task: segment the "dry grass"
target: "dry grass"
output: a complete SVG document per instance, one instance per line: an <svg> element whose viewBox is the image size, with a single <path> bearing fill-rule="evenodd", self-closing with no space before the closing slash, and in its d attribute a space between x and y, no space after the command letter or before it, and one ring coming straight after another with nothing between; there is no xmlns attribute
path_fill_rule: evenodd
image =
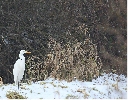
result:
<svg viewBox="0 0 128 100"><path fill-rule="evenodd" d="M84 94L84 99L87 99L89 95L85 90L86 89L79 89L76 91Z"/></svg>
<svg viewBox="0 0 128 100"><path fill-rule="evenodd" d="M51 37L48 44L49 52L44 59L44 61L41 60L41 58L34 56L33 56L28 59L26 64L27 68L27 73L26 78L36 78L36 80L44 80L49 76L59 80L63 80L72 81L74 78L75 77L80 80L83 80L90 81L94 78L98 77L100 74L102 63L100 57L98 56L97 47L90 39L91 38L87 38L83 41L85 42L78 42L77 40L73 43L69 41L67 44L63 45L62 45L52 38ZM83 28L84 31L80 31L82 32L86 35L87 30L86 32Z"/></svg>
<svg viewBox="0 0 128 100"><path fill-rule="evenodd" d="M79 99L79 97L74 95L66 95L68 96L64 99Z"/></svg>
<svg viewBox="0 0 128 100"><path fill-rule="evenodd" d="M7 98L10 99L27 99L27 98L23 96L16 92L8 91L8 93L6 95Z"/></svg>
<svg viewBox="0 0 128 100"><path fill-rule="evenodd" d="M58 85L58 87L64 88L68 88L68 86L66 86Z"/></svg>
<svg viewBox="0 0 128 100"><path fill-rule="evenodd" d="M0 77L0 86L4 85L3 84L2 77Z"/></svg>

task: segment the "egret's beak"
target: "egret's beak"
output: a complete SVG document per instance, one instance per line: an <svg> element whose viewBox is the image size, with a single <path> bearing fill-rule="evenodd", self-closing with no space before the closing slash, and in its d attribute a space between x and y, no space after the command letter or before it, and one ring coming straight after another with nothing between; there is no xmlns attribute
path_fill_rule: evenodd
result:
<svg viewBox="0 0 128 100"><path fill-rule="evenodd" d="M31 52L26 51L27 54L30 54Z"/></svg>

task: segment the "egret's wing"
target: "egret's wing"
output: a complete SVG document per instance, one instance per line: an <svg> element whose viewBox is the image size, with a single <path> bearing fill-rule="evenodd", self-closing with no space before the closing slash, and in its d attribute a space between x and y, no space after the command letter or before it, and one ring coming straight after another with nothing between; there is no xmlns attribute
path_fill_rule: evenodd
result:
<svg viewBox="0 0 128 100"><path fill-rule="evenodd" d="M14 76L14 80L17 85L19 80L20 81L23 77L25 68L25 65L19 58L14 65L13 74Z"/></svg>

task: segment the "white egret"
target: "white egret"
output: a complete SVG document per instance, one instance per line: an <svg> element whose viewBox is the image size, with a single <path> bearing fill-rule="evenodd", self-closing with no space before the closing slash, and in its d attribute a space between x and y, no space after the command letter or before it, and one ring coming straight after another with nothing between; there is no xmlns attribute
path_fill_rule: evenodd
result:
<svg viewBox="0 0 128 100"><path fill-rule="evenodd" d="M14 77L15 85L18 85L18 90L19 88L19 84L20 80L22 80L24 74L25 68L25 58L23 54L26 53L30 54L32 52L24 51L26 50L21 50L19 55L19 59L15 62L13 72Z"/></svg>

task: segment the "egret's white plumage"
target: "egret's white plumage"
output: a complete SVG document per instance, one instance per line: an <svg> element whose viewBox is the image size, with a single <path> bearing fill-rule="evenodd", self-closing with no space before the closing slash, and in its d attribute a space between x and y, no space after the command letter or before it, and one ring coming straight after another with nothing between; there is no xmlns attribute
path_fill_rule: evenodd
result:
<svg viewBox="0 0 128 100"><path fill-rule="evenodd" d="M18 85L18 81L19 83L21 79L22 80L24 74L25 68L25 58L23 54L26 53L30 53L32 52L28 52L24 50L21 50L19 56L19 58L14 65L13 73L14 77L15 85Z"/></svg>

